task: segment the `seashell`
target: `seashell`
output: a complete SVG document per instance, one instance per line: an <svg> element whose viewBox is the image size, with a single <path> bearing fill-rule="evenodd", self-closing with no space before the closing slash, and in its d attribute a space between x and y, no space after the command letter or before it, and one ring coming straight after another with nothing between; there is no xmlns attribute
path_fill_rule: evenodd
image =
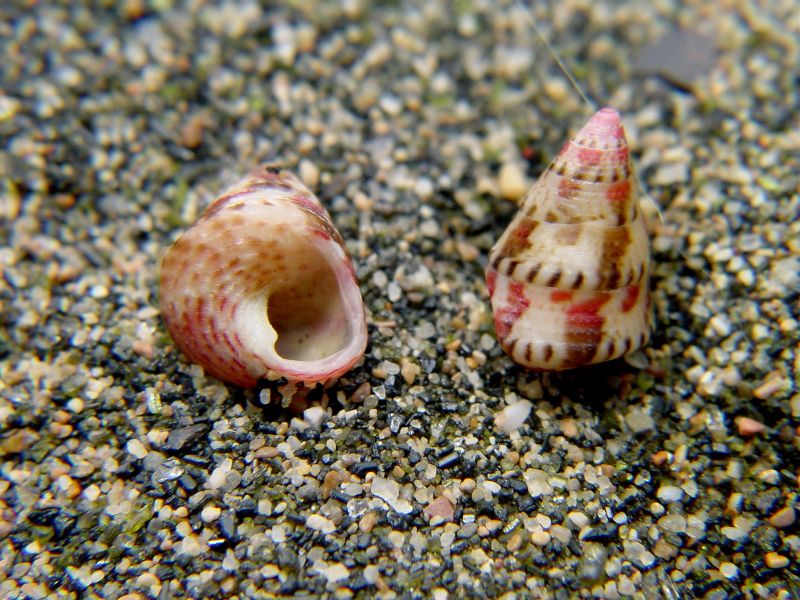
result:
<svg viewBox="0 0 800 600"><path fill-rule="evenodd" d="M647 343L651 325L650 295L648 287L649 243L644 221L638 206L637 195L628 146L618 112L604 107L569 141L528 192L517 214L490 253L486 276L499 342L512 359L525 367L542 370L561 370L607 361L630 353Z"/></svg>
<svg viewBox="0 0 800 600"><path fill-rule="evenodd" d="M351 369L364 353L367 342L365 312L354 270L342 239L319 200L292 173L267 165L256 169L211 204L192 227L169 249L162 262L160 291L163 320L177 346L192 361L220 380L243 387L254 387L260 379L281 380L309 387L330 382Z"/></svg>

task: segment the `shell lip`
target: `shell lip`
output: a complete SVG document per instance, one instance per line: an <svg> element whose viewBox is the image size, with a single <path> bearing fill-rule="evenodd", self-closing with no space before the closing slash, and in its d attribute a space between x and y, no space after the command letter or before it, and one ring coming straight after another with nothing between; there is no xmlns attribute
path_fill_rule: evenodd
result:
<svg viewBox="0 0 800 600"><path fill-rule="evenodd" d="M285 358L277 350L277 334L273 344L271 356L266 361L268 370L277 373L291 381L300 381L306 383L315 383L333 380L350 370L361 358L365 352L368 340L365 311L359 287L348 254L333 240L309 231L309 242L317 248L321 256L326 257L337 282L337 291L342 302L340 317L347 328L345 335L347 340L341 348L323 358L308 360Z"/></svg>
<svg viewBox="0 0 800 600"><path fill-rule="evenodd" d="M305 383L316 383L337 378L352 368L363 355L367 344L367 335L366 326L356 328L355 337L339 350L323 358L315 360L295 360L281 357L276 351L269 361L269 370L291 381L301 381Z"/></svg>

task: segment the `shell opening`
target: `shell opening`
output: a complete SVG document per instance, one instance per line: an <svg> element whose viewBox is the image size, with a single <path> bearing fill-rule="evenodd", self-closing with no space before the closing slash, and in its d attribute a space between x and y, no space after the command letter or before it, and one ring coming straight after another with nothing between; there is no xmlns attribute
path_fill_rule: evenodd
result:
<svg viewBox="0 0 800 600"><path fill-rule="evenodd" d="M302 264L295 270L288 270L286 279L270 293L267 305L268 321L277 334L275 350L282 359L296 361L316 361L324 359L346 348L351 336L348 309L343 297L336 271L318 248L304 248Z"/></svg>

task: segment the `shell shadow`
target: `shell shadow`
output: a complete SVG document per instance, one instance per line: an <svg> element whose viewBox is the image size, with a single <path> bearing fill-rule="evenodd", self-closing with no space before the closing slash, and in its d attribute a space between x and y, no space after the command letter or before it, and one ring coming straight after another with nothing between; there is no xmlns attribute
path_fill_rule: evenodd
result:
<svg viewBox="0 0 800 600"><path fill-rule="evenodd" d="M551 386L559 391L557 398L567 398L596 414L614 408L621 408L640 399L637 388L631 384L640 371L630 365L623 359L618 359L608 362L567 371L552 372L548 375Z"/></svg>

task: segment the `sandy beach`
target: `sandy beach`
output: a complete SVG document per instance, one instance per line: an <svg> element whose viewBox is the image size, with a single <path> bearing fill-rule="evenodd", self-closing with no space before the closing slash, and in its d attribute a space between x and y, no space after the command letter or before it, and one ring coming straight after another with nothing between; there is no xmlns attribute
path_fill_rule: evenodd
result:
<svg viewBox="0 0 800 600"><path fill-rule="evenodd" d="M95 3L12 2L0 10L0 598L36 599L497 598L767 598L788 599L800 596L797 477L800 473L800 102L800 10L795 0L743 3L598 1L518 2L480 0L371 2L360 0L282 3L127 0ZM328 210L352 257L367 316L369 342L363 361L317 397L319 408L295 413L271 402L268 385L248 391L224 384L184 358L164 327L159 306L159 260L221 192L259 164L277 161L297 174ZM510 223L520 199L564 144L601 105L619 110L643 193L640 201L651 242L652 335L647 347L616 361L564 372L533 372L516 365L498 345L484 274L490 249ZM545 48L547 39L595 106L588 107Z"/></svg>

